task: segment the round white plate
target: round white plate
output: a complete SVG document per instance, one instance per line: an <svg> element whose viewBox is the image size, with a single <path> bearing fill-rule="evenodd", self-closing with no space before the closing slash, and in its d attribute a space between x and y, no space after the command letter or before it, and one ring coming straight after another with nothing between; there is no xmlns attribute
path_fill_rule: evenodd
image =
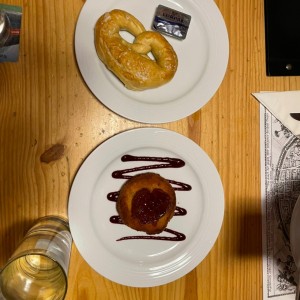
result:
<svg viewBox="0 0 300 300"><path fill-rule="evenodd" d="M290 237L291 251L293 255L293 257L297 267L298 268L300 269L300 197L299 197L294 207L291 220L290 231Z"/></svg>
<svg viewBox="0 0 300 300"><path fill-rule="evenodd" d="M175 132L158 128L144 128L131 130L117 135L104 142L89 155L79 170L74 180L70 193L68 213L71 231L75 243L80 253L90 266L107 278L123 285L139 287L148 287L160 285L176 280L196 267L205 257L213 246L218 236L222 224L224 211L224 198L222 184L218 173L213 163L204 151L195 143L189 139ZM174 216L168 224L167 229L179 232L185 235L186 239L182 241L151 240L136 239L116 241L125 236L148 236L144 233L135 231L124 225L111 223L110 217L117 215L116 204L106 198L109 193L119 190L125 179L116 179L111 176L113 171L159 164L149 161L121 161L121 157L126 154L137 156L178 158L184 161L185 165L179 168L159 168L151 170L166 178L191 185L192 189L188 191L176 191L177 205L187 211L186 215ZM163 232L156 237L173 237L167 232ZM131 176L144 171L135 171L127 174Z"/></svg>
<svg viewBox="0 0 300 300"><path fill-rule="evenodd" d="M78 19L75 36L75 50L78 64L83 77L88 86L97 98L107 107L118 114L132 120L147 123L162 123L174 121L190 115L207 103L217 90L221 83L226 71L229 53L228 33L222 16L214 1L210 0L129 0L111 0L107 1L95 0L87 0ZM172 45L178 56L179 63L177 72L171 82L158 88L142 91L131 91L125 88L121 82L110 72L98 58L94 44L94 26L99 17L105 12L116 8L125 10L132 14L142 22L146 29L150 31L156 8L160 4L191 15L191 21L186 40L181 41L171 37L166 37Z"/></svg>

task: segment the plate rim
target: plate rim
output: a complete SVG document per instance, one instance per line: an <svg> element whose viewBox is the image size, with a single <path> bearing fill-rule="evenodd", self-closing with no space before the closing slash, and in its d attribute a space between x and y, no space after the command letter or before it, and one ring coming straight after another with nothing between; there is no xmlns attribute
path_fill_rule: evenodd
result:
<svg viewBox="0 0 300 300"><path fill-rule="evenodd" d="M203 149L189 138L174 131L168 129L158 128L137 128L124 131L109 138L100 144L89 154L81 165L74 177L69 196L68 209L68 213L70 228L73 238L73 240L79 252L83 258L96 272L113 281L123 285L135 287L152 287L168 283L180 278L196 267L208 254L214 245L220 233L222 227L224 215L224 192L220 176L213 162ZM140 274L132 283L130 275L128 278L120 278L120 274L119 270L117 271L118 275L115 275L116 271L103 272L103 270L99 270L99 266L93 265L92 259L86 255L86 249L83 249L82 244L86 238L79 235L81 234L77 232L78 226L75 222L72 211L75 199L72 204L75 183L76 185L80 175L78 175L84 167L85 163L88 159L92 159L92 155L96 155L99 150L101 153L101 148L104 143L109 148L108 144L113 138L115 143L122 134L124 139L128 134L134 136L137 134L152 134L170 134L184 140L200 150L202 157L205 157L207 164L211 167L215 177L213 181L218 185L213 188L218 196L218 205L219 211L216 212L216 217L213 221L213 231L210 237L209 242L202 254L195 260L188 258L180 262L183 264L179 270L173 270L173 272L169 274L163 274L163 276L155 278L151 277L144 278L140 278ZM198 242L199 238L195 242L193 237L193 243ZM115 259L120 260L120 257Z"/></svg>
<svg viewBox="0 0 300 300"><path fill-rule="evenodd" d="M298 269L300 269L300 238L299 233L297 238L296 236L296 228L300 228L300 217L299 219L300 211L300 197L299 195L295 204L294 208L292 212L291 220L290 233L290 237L291 251L295 261L295 263ZM298 252L296 252L296 251L297 246L299 249L297 249ZM298 245L297 243L298 240ZM297 217L298 215L298 219Z"/></svg>
<svg viewBox="0 0 300 300"><path fill-rule="evenodd" d="M210 44L214 44L210 47L215 51L214 56L208 61L212 62L217 71L204 71L204 74L210 73L208 81L213 81L213 84L206 84L207 88L199 90L193 88L183 96L179 97L179 102L175 96L173 101L166 103L155 105L146 104L138 101L120 92L109 83L109 94L114 96L106 96L106 92L100 89L98 90L88 77L89 70L85 69L85 60L81 52L82 46L80 42L81 31L84 26L84 19L93 5L101 5L101 1L89 0L83 6L78 18L75 31L75 55L80 72L85 82L98 101L110 110L115 113L130 120L145 123L150 123L154 124L172 122L183 118L189 116L204 106L215 94L221 85L227 71L229 56L229 40L227 28L223 16L214 1L208 0L187 0L192 4L198 6L200 2L214 17L214 25L212 29L206 24L206 30L213 30L214 34L209 37ZM118 98L130 102L126 106L120 107L117 101L113 101L112 98ZM215 48L220 45L223 51L217 51ZM195 85L197 87L201 81L200 78ZM183 0L176 0L180 4ZM212 77L211 72L216 72ZM187 100L189 105L185 104ZM170 102L173 102L171 108ZM219 33L217 38L214 37ZM104 69L106 67L100 66Z"/></svg>

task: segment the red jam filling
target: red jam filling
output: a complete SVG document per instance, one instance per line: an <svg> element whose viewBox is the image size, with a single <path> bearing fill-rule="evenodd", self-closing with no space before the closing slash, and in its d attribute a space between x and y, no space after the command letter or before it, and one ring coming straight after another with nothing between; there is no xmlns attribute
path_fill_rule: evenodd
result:
<svg viewBox="0 0 300 300"><path fill-rule="evenodd" d="M170 199L169 195L160 189L154 189L151 193L147 188L143 188L135 193L132 202L132 217L137 219L143 224L147 224L156 223L161 217L165 215L170 204Z"/></svg>

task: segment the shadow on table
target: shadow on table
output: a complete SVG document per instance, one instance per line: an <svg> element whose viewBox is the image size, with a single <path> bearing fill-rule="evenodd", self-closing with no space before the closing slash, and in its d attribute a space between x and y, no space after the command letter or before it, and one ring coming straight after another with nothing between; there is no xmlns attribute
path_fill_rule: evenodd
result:
<svg viewBox="0 0 300 300"><path fill-rule="evenodd" d="M244 213L238 223L240 227L238 231L239 233L239 237L237 247L237 251L240 256L262 256L262 217L261 213L252 209Z"/></svg>
<svg viewBox="0 0 300 300"><path fill-rule="evenodd" d="M1 247L0 252L0 268L1 270L16 249L19 244L22 240L26 233L29 229L32 224L32 220L27 219L29 220L22 220L22 222L17 222L8 227L7 229L3 231L0 237L0 243Z"/></svg>

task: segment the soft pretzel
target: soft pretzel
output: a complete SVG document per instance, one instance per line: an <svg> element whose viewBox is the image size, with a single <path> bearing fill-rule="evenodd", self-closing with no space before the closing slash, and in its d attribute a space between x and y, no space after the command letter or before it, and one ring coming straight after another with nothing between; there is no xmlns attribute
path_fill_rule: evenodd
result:
<svg viewBox="0 0 300 300"><path fill-rule="evenodd" d="M140 21L130 14L122 10L115 9L102 15L98 20L95 27L95 45L98 56L108 69L112 71L124 84L128 89L135 90L141 90L158 87L170 81L176 73L178 61L176 54L172 47L169 43L160 33L151 31L146 31ZM135 37L134 42L130 43L121 37L120 32L123 30L127 31ZM151 52L155 60L151 59L147 54Z"/></svg>

